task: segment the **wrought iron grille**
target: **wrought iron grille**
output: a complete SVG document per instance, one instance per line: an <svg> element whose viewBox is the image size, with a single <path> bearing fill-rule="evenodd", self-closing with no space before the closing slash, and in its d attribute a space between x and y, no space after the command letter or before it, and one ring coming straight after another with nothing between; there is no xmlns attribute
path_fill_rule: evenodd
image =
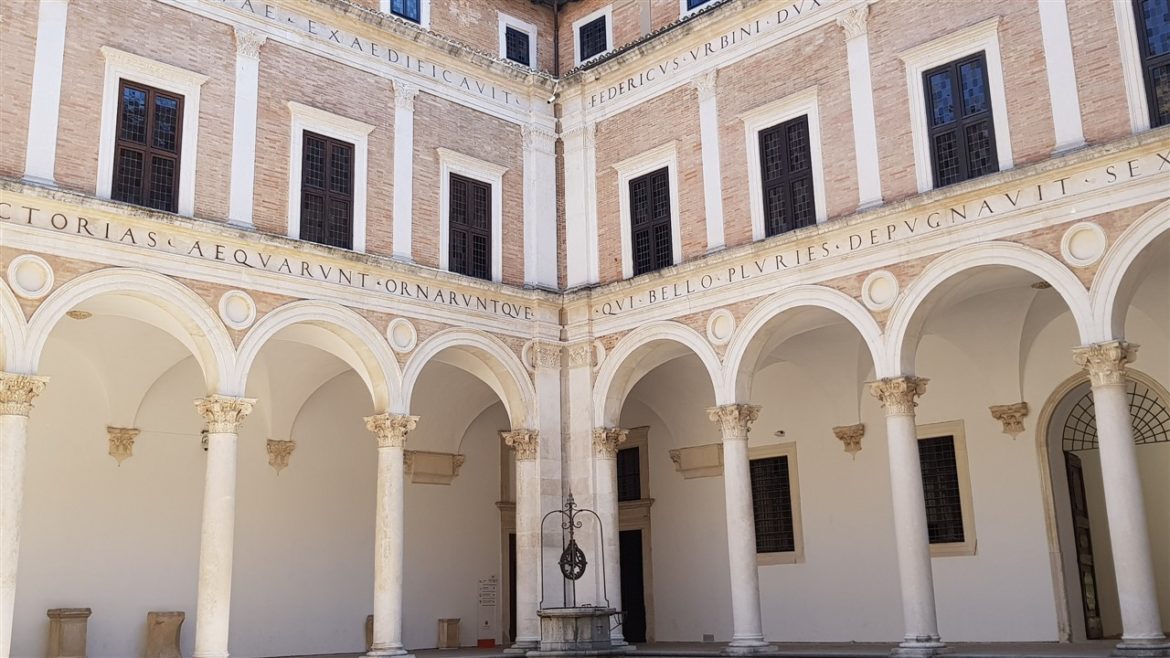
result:
<svg viewBox="0 0 1170 658"><path fill-rule="evenodd" d="M640 461L640 452L638 446L619 450L617 454L617 496L619 501L641 500Z"/></svg>
<svg viewBox="0 0 1170 658"><path fill-rule="evenodd" d="M633 242L633 267L635 275L656 270L673 264L673 251L671 227L671 206L668 169L663 168L629 181L631 224L631 231Z"/></svg>
<svg viewBox="0 0 1170 658"><path fill-rule="evenodd" d="M530 37L527 33L509 26L505 30L505 55L507 59L526 66L531 66L530 55Z"/></svg>
<svg viewBox="0 0 1170 658"><path fill-rule="evenodd" d="M580 60L585 61L608 50L606 27L606 16L602 16L580 27L578 33Z"/></svg>
<svg viewBox="0 0 1170 658"><path fill-rule="evenodd" d="M954 438L950 436L922 439L918 441L929 538L931 544L961 542L965 540L960 489L955 452Z"/></svg>
<svg viewBox="0 0 1170 658"><path fill-rule="evenodd" d="M1129 403L1134 442L1138 445L1170 441L1170 411L1154 390L1140 382L1132 379L1127 382L1126 390ZM1065 421L1062 433L1062 447L1064 451L1072 452L1098 448L1097 428L1095 418L1095 407L1091 392L1087 390L1073 405Z"/></svg>
<svg viewBox="0 0 1170 658"><path fill-rule="evenodd" d="M750 469L756 536L757 553L788 552L796 550L788 456L779 456L768 458L750 460Z"/></svg>
<svg viewBox="0 0 1170 658"><path fill-rule="evenodd" d="M449 271L487 280L491 279L491 184L457 175L450 174L449 222Z"/></svg>

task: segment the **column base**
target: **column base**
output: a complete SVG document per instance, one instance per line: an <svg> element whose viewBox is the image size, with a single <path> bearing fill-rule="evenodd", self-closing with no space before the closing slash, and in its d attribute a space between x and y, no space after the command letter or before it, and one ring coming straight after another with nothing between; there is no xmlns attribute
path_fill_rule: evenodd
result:
<svg viewBox="0 0 1170 658"><path fill-rule="evenodd" d="M947 652L947 645L937 638L933 639L917 640L906 640L901 643L891 651L890 655L899 658L926 658L943 654Z"/></svg>
<svg viewBox="0 0 1170 658"><path fill-rule="evenodd" d="M503 653L521 655L533 651L538 650L540 645L539 639L525 639L516 639L513 645L503 650Z"/></svg>
<svg viewBox="0 0 1170 658"><path fill-rule="evenodd" d="M774 655L778 653L778 647L762 639L756 640L733 640L720 651L720 655L729 656L743 656Z"/></svg>
<svg viewBox="0 0 1170 658"><path fill-rule="evenodd" d="M387 656L394 656L404 658L415 658L413 654L409 653L404 649L401 648L397 649L373 649L362 655L362 658L379 658Z"/></svg>
<svg viewBox="0 0 1170 658"><path fill-rule="evenodd" d="M1124 639L1111 651L1111 656L1129 658L1163 658L1170 657L1170 642L1167 638L1143 639Z"/></svg>

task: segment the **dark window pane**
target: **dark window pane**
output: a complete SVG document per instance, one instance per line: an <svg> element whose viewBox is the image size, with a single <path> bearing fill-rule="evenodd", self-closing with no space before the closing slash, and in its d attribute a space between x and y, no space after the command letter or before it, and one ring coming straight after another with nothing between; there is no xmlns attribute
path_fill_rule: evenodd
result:
<svg viewBox="0 0 1170 658"><path fill-rule="evenodd" d="M492 241L491 228L491 184L453 174L449 178L448 219L450 236L449 241L448 267L450 271L487 280L491 279L492 264L491 259Z"/></svg>
<svg viewBox="0 0 1170 658"><path fill-rule="evenodd" d="M142 200L144 173L144 155L140 152L123 148L118 153L113 184L112 196L114 200L137 204L142 204Z"/></svg>
<svg viewBox="0 0 1170 658"><path fill-rule="evenodd" d="M508 59L526 66L530 65L530 50L529 35L525 32L516 29L512 27L506 27L505 32L505 56Z"/></svg>
<svg viewBox="0 0 1170 658"><path fill-rule="evenodd" d="M802 120L785 124L787 128L789 171L794 174L810 167L810 149L807 120Z"/></svg>
<svg viewBox="0 0 1170 658"><path fill-rule="evenodd" d="M174 212L176 208L175 192L176 188L175 173L175 161L169 158L154 156L151 163L150 201L148 205L154 208Z"/></svg>
<svg viewBox="0 0 1170 658"><path fill-rule="evenodd" d="M173 98L156 95L154 105L153 148L174 152L177 148L178 123L178 112L179 102Z"/></svg>
<svg viewBox="0 0 1170 658"><path fill-rule="evenodd" d="M936 186L943 186L962 180L960 165L960 157L956 133L952 130L935 135L933 143L936 173L935 178Z"/></svg>
<svg viewBox="0 0 1170 658"><path fill-rule="evenodd" d="M318 194L302 192L301 231L301 238L305 240L320 243L325 242L325 231L326 205L324 197Z"/></svg>
<svg viewBox="0 0 1170 658"><path fill-rule="evenodd" d="M955 118L954 99L951 76L949 70L932 75L928 78L929 82L931 113L931 126L937 126L952 122Z"/></svg>
<svg viewBox="0 0 1170 658"><path fill-rule="evenodd" d="M807 116L801 116L759 132L765 235L771 236L816 223L816 215L813 192L811 152L811 140Z"/></svg>
<svg viewBox="0 0 1170 658"><path fill-rule="evenodd" d="M932 544L943 543L964 542L964 535L961 500L953 437L947 436L920 440L918 444L925 502L929 539Z"/></svg>
<svg viewBox="0 0 1170 658"><path fill-rule="evenodd" d="M578 36L580 56L582 62L604 52L608 49L606 30L606 17L602 16L580 27Z"/></svg>
<svg viewBox="0 0 1170 658"><path fill-rule="evenodd" d="M303 163L303 184L310 187L324 189L325 183L326 142L322 139L307 133L304 144Z"/></svg>
<svg viewBox="0 0 1170 658"><path fill-rule="evenodd" d="M1170 61L1166 64L1151 68L1150 72L1151 82L1151 102L1153 106L1154 114L1152 123L1156 126L1164 125L1170 123Z"/></svg>
<svg viewBox="0 0 1170 658"><path fill-rule="evenodd" d="M671 224L671 207L668 169L664 168L629 181L631 222L633 245L633 261L635 275L673 265L673 250Z"/></svg>
<svg viewBox="0 0 1170 658"><path fill-rule="evenodd" d="M420 0L391 0L391 13L402 18L418 23L421 22L420 4Z"/></svg>
<svg viewBox="0 0 1170 658"><path fill-rule="evenodd" d="M334 145L332 151L330 159L330 191L350 195L352 186L352 150L349 146Z"/></svg>
<svg viewBox="0 0 1170 658"><path fill-rule="evenodd" d="M326 245L350 249L353 242L353 196L354 146L348 143L306 131L303 135L302 147L301 206L301 239Z"/></svg>
<svg viewBox="0 0 1170 658"><path fill-rule="evenodd" d="M1134 0L1134 12L1137 23L1138 42L1143 68L1151 127L1170 124L1170 0Z"/></svg>
<svg viewBox="0 0 1170 658"><path fill-rule="evenodd" d="M968 162L967 167L970 177L973 177L996 171L998 165L993 159L993 151L992 136L990 130L990 119L974 124L968 125L965 130L966 148Z"/></svg>
<svg viewBox="0 0 1170 658"><path fill-rule="evenodd" d="M687 0L687 9L692 10L705 4L712 0Z"/></svg>
<svg viewBox="0 0 1170 658"><path fill-rule="evenodd" d="M633 447L619 450L617 454L617 491L618 501L628 501L641 499L640 474L640 455L639 448Z"/></svg>
<svg viewBox="0 0 1170 658"><path fill-rule="evenodd" d="M146 109L147 92L142 90L126 86L122 90L121 119L121 128L118 139L135 142L146 143L146 126L147 122Z"/></svg>
<svg viewBox="0 0 1170 658"><path fill-rule="evenodd" d="M790 224L787 210L786 185L778 184L764 189L764 210L766 235L771 236L786 232L795 227Z"/></svg>
<svg viewBox="0 0 1170 658"><path fill-rule="evenodd" d="M793 204L792 217L794 229L815 223L815 217L813 213L813 199L811 179L807 177L794 180L792 184L792 200Z"/></svg>
<svg viewBox="0 0 1170 658"><path fill-rule="evenodd" d="M782 552L795 551L794 515L793 515L788 456L781 456L764 459L750 460L750 470L756 538L756 549L758 553Z"/></svg>
<svg viewBox="0 0 1170 658"><path fill-rule="evenodd" d="M1140 31L1144 36L1144 43L1147 54L1152 57L1170 53L1170 0L1140 0L1135 13L1141 25Z"/></svg>
<svg viewBox="0 0 1170 658"><path fill-rule="evenodd" d="M177 211L181 122L182 118L182 98L147 86L123 80L119 82L119 107L115 137L115 158L111 192L113 199L173 212Z"/></svg>
<svg viewBox="0 0 1170 658"><path fill-rule="evenodd" d="M973 114L986 111L988 106L985 82L986 78L982 59L977 59L960 65L960 71L963 99L963 116L969 116Z"/></svg>
<svg viewBox="0 0 1170 658"><path fill-rule="evenodd" d="M929 138L935 187L940 187L997 171L998 165L985 54L981 53L943 65L924 74L924 82L928 91L926 112L930 123Z"/></svg>
<svg viewBox="0 0 1170 658"><path fill-rule="evenodd" d="M783 133L778 130L771 129L761 133L760 137L762 174L764 182L770 181L785 174L784 161L784 152Z"/></svg>

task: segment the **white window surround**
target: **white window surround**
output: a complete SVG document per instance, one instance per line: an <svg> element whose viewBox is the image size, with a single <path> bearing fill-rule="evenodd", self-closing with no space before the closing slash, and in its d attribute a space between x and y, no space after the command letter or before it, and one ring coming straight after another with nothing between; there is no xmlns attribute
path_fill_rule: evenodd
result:
<svg viewBox="0 0 1170 658"><path fill-rule="evenodd" d="M199 112L201 85L207 80L207 76L103 45L100 50L105 60L105 72L101 110L96 197L109 200L112 194L117 120L119 108L119 84L122 79L150 86L184 96L180 152L177 212L181 215L190 216L194 215Z"/></svg>
<svg viewBox="0 0 1170 658"><path fill-rule="evenodd" d="M602 56L614 48L613 34L612 5L607 5L573 22L572 27L574 46L574 64L577 66ZM581 57L580 28L601 16L605 16L606 40L606 49L584 61Z"/></svg>
<svg viewBox="0 0 1170 658"><path fill-rule="evenodd" d="M525 33L529 36L529 68L537 69L537 26L499 11L499 52L501 58L507 59L506 28L510 27Z"/></svg>
<svg viewBox="0 0 1170 658"><path fill-rule="evenodd" d="M808 117L811 162L816 222L821 223L827 220L826 193L824 178L822 144L817 97L817 86L813 87L769 103L740 115L745 130L751 222L753 240L760 240L766 237L761 165L759 147L759 132L784 122L804 115Z"/></svg>
<svg viewBox="0 0 1170 658"><path fill-rule="evenodd" d="M933 172L927 121L923 75L928 70L981 51L985 54L999 171L1012 169L1013 164L1003 72L998 35L998 29L1001 18L997 16L967 28L902 52L899 56L905 66L909 95L912 134L918 192L925 192L933 188Z"/></svg>
<svg viewBox="0 0 1170 658"><path fill-rule="evenodd" d="M430 29L431 19L431 0L420 0L420 21L416 24L425 29ZM391 13L391 0L380 0L379 7L381 13L395 17L410 23L414 22Z"/></svg>
<svg viewBox="0 0 1170 658"><path fill-rule="evenodd" d="M449 249L450 175L455 174L487 183L491 185L491 281L502 282L502 207L503 177L507 167L488 162L444 148L440 147L436 149L439 156L440 168L439 210L439 267L445 271L449 270Z"/></svg>
<svg viewBox="0 0 1170 658"><path fill-rule="evenodd" d="M748 456L749 460L764 459L785 456L787 461L793 522L794 550L790 552L779 552L757 553L757 566L763 566L802 563L805 559L803 541L802 523L797 462L797 445L794 441L786 443L749 447Z"/></svg>
<svg viewBox="0 0 1170 658"><path fill-rule="evenodd" d="M972 556L976 554L977 540L976 540L972 494L964 425L962 420L923 424L916 427L918 440L948 436L953 437L957 477L959 486L964 536L963 542L930 545L931 557Z"/></svg>
<svg viewBox="0 0 1170 658"><path fill-rule="evenodd" d="M368 136L375 126L292 101L288 104L291 114L288 212L288 237L295 239L300 239L300 221L303 144L303 133L307 131L353 144L354 149L354 175L352 252L365 252L366 238L368 183Z"/></svg>
<svg viewBox="0 0 1170 658"><path fill-rule="evenodd" d="M702 4L692 9L687 9L688 0L679 0L679 15L681 19L703 10L719 2L719 0L708 0Z"/></svg>
<svg viewBox="0 0 1170 658"><path fill-rule="evenodd" d="M678 184L677 146L675 140L612 165L618 174L620 217L621 258L623 277L627 279L633 276L632 232L631 221L631 206L629 184L631 180L663 168L667 168L670 199L672 252L672 265L682 262L682 249Z"/></svg>
<svg viewBox="0 0 1170 658"><path fill-rule="evenodd" d="M1136 22L1132 2L1112 2L1117 29L1120 49L1123 78L1131 124L1132 133L1144 132L1150 128L1150 118L1145 81L1142 69Z"/></svg>

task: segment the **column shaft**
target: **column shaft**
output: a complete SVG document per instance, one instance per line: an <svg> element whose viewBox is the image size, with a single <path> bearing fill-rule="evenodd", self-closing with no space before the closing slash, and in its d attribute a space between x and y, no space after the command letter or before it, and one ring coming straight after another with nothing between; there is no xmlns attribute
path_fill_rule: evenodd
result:
<svg viewBox="0 0 1170 658"><path fill-rule="evenodd" d="M520 429L504 433L505 442L516 452L516 595L517 601L516 638L509 652L520 652L538 647L540 640L539 619L536 614L540 601L540 555L542 548L540 526L540 471L538 457L538 431Z"/></svg>
<svg viewBox="0 0 1170 658"><path fill-rule="evenodd" d="M620 526L617 490L617 454L620 445L628 436L628 430L612 428L599 428L594 430L594 474L595 510L600 518L603 531L601 552L604 563L604 581L605 595L610 606L617 610L622 610L620 548ZM622 625L611 629L611 641L618 645L626 644Z"/></svg>

